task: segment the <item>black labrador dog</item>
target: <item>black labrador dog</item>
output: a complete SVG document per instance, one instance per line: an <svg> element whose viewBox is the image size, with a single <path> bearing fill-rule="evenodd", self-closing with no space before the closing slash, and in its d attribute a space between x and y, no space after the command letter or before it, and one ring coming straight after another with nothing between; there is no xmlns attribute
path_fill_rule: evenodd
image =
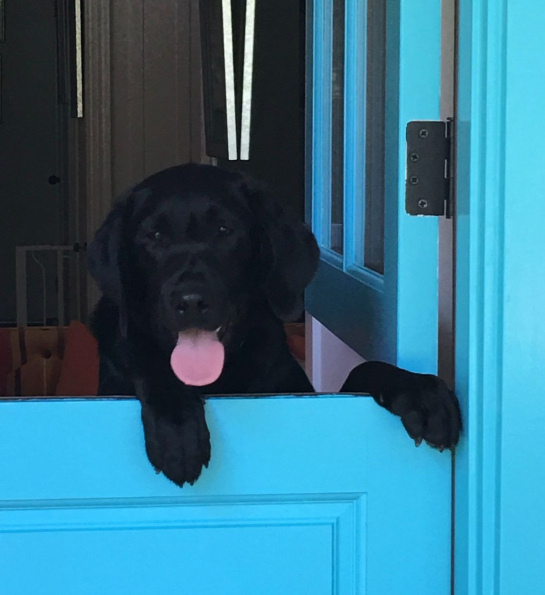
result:
<svg viewBox="0 0 545 595"><path fill-rule="evenodd" d="M147 454L152 465L179 486L195 482L210 459L210 437L205 418L203 396L211 394L310 393L314 389L288 348L283 322L299 318L303 308L303 293L316 271L320 253L313 234L299 221L290 220L276 201L259 186L240 175L209 166L191 164L171 168L150 177L129 191L113 208L87 250L89 269L103 293L92 318L92 327L99 344L100 362L99 395L136 395L141 402ZM371 394L379 404L398 416L418 446L422 440L439 449L455 447L462 426L457 398L437 376L415 374L381 362L367 362L353 370L341 391Z"/></svg>

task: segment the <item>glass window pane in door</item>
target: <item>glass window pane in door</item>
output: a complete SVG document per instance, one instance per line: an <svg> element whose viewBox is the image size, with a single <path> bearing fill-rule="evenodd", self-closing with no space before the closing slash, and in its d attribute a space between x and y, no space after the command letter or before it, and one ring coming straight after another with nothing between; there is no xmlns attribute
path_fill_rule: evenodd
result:
<svg viewBox="0 0 545 595"><path fill-rule="evenodd" d="M331 231L330 248L339 254L343 254L344 194L344 102L345 98L344 87L345 49L345 0L333 0L332 75L331 107L332 111L331 152Z"/></svg>

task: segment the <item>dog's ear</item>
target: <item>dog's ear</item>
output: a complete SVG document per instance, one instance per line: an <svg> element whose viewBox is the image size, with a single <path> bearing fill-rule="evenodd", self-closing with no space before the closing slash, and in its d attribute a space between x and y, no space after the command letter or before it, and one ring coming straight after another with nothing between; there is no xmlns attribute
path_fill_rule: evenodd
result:
<svg viewBox="0 0 545 595"><path fill-rule="evenodd" d="M311 281L316 271L319 260L319 249L314 235L304 223L289 215L277 200L266 190L251 180L243 179L241 183L243 191L256 220L260 257L259 265L263 273L263 288L273 312L283 321L292 321L298 319L304 308L303 296L305 289Z"/></svg>
<svg viewBox="0 0 545 595"><path fill-rule="evenodd" d="M121 242L123 234L124 213L127 201L123 200L116 204L96 233L87 250L87 259L88 271L95 280L103 294L119 306L122 290L122 285L120 264L121 248Z"/></svg>
<svg viewBox="0 0 545 595"><path fill-rule="evenodd" d="M127 217L129 195L126 195L117 202L96 233L87 250L87 264L89 273L95 280L102 293L118 306L120 317L120 327L123 333L126 334L126 310L125 279L126 269L124 265L126 257L124 246L124 233Z"/></svg>

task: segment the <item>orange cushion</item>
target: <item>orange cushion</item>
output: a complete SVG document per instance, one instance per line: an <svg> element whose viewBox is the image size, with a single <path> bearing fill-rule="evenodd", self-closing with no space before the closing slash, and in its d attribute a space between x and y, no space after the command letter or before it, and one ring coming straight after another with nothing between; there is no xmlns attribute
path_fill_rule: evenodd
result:
<svg viewBox="0 0 545 595"><path fill-rule="evenodd" d="M0 328L0 396L4 396L7 394L6 387L7 376L11 370L13 365L12 358L9 330Z"/></svg>
<svg viewBox="0 0 545 595"><path fill-rule="evenodd" d="M305 358L305 327L304 323L291 323L285 325L285 328L288 346L293 356L301 362L304 362Z"/></svg>
<svg viewBox="0 0 545 595"><path fill-rule="evenodd" d="M305 361L305 337L297 335L288 335L288 346L293 356L297 359L301 361Z"/></svg>
<svg viewBox="0 0 545 595"><path fill-rule="evenodd" d="M56 392L56 396L96 396L98 389L98 378L99 362L97 342L85 325L78 321L72 321L65 335L65 347L61 373Z"/></svg>

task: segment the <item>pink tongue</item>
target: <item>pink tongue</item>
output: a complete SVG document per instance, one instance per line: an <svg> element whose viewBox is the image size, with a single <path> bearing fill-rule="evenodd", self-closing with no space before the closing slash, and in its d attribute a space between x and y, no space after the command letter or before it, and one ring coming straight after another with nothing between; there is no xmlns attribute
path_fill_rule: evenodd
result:
<svg viewBox="0 0 545 595"><path fill-rule="evenodd" d="M216 332L197 330L180 331L177 344L171 355L171 367L177 377L187 385L200 386L211 384L218 379L222 371L225 357L223 344L218 340Z"/></svg>

